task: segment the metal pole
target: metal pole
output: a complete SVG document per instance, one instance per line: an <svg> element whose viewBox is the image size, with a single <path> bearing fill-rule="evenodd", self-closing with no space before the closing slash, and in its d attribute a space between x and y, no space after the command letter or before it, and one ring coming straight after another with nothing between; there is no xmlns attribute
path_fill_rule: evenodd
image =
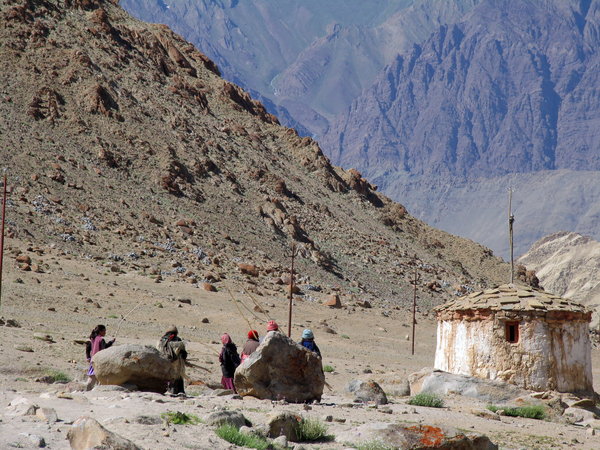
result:
<svg viewBox="0 0 600 450"><path fill-rule="evenodd" d="M510 188L509 191L509 232L510 254L510 267L511 265L510 283L513 284L514 282L514 269L513 246L513 230L514 216L511 212L512 192L512 188Z"/></svg>
<svg viewBox="0 0 600 450"><path fill-rule="evenodd" d="M416 303L417 283L418 269L416 266L415 271L414 291L413 304L413 314L412 335L412 355L414 355L415 347L415 337L416 315Z"/></svg>
<svg viewBox="0 0 600 450"><path fill-rule="evenodd" d="M290 283L289 306L289 310L288 331L288 337L291 337L292 314L293 287L294 285L294 266L295 248L295 244L293 241L292 246L292 251L291 258L292 256L291 271Z"/></svg>
<svg viewBox="0 0 600 450"><path fill-rule="evenodd" d="M1 299L2 277L2 268L4 239L5 217L6 196L7 190L7 174L5 168L4 175L3 198L2 219L1 223L0 240L0 312L1 310Z"/></svg>

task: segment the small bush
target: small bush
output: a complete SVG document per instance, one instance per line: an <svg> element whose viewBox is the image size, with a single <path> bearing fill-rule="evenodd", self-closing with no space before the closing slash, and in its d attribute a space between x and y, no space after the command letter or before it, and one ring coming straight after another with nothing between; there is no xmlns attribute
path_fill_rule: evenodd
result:
<svg viewBox="0 0 600 450"><path fill-rule="evenodd" d="M412 405L419 406L431 407L440 408L444 406L444 399L437 394L433 394L425 393L421 392L413 396L408 400L408 404Z"/></svg>
<svg viewBox="0 0 600 450"><path fill-rule="evenodd" d="M372 441L364 442L355 446L356 450L392 450L396 449L394 447L377 440Z"/></svg>
<svg viewBox="0 0 600 450"><path fill-rule="evenodd" d="M308 441L314 441L322 439L328 439L327 433L328 427L319 419L308 418L303 420L296 426L294 430L297 437L299 441L303 442Z"/></svg>
<svg viewBox="0 0 600 450"><path fill-rule="evenodd" d="M323 367L323 371L326 372L332 372L334 371L334 367L330 365L326 365Z"/></svg>
<svg viewBox="0 0 600 450"><path fill-rule="evenodd" d="M519 407L505 407L493 405L487 405L487 409L493 412L496 412L500 410L504 410L507 416L529 418L533 419L542 420L546 418L546 413L545 409L543 405L527 405Z"/></svg>
<svg viewBox="0 0 600 450"><path fill-rule="evenodd" d="M43 374L47 376L51 376L54 378L55 382L69 382L73 379L68 374L58 369L54 368L49 368L44 370Z"/></svg>
<svg viewBox="0 0 600 450"><path fill-rule="evenodd" d="M345 339L350 339L350 337L348 335L344 334L342 334L341 337Z"/></svg>
<svg viewBox="0 0 600 450"><path fill-rule="evenodd" d="M253 448L260 450L270 450L274 449L272 443L266 438L262 436L254 434L248 434L250 435L243 434L234 426L230 424L223 424L214 431L221 438L232 444L239 446Z"/></svg>
<svg viewBox="0 0 600 450"><path fill-rule="evenodd" d="M192 414L188 414L177 411L178 412L166 412L161 414L161 418L166 421L170 423L181 425L191 424L194 425L200 423L204 423L198 417Z"/></svg>
<svg viewBox="0 0 600 450"><path fill-rule="evenodd" d="M107 317L109 318L118 318L118 316L113 314L112 314Z"/></svg>

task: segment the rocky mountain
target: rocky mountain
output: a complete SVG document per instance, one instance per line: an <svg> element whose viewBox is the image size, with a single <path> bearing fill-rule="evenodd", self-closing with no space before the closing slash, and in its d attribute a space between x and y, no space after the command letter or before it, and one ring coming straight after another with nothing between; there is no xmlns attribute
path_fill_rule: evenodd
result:
<svg viewBox="0 0 600 450"><path fill-rule="evenodd" d="M264 102L269 111L277 115L284 124L295 127L301 135L321 135L332 119L347 106L365 89L371 86L376 76L397 54L410 48L413 43L422 41L438 26L458 21L482 0L457 0L442 2L433 0L393 1L370 0L361 2L319 2L311 0L300 3L288 0L255 1L241 2L233 1L187 0L170 3L160 0L122 0L121 5L134 16L146 21L166 24L205 52L219 66L224 78L245 88L255 97Z"/></svg>
<svg viewBox="0 0 600 450"><path fill-rule="evenodd" d="M525 265L530 269L535 270L541 284L546 290L580 302L598 312L600 305L600 284L599 280L600 243L590 237L571 232L557 232L538 240L527 253L519 257L518 262ZM593 315L593 326L597 327L599 323L598 313Z"/></svg>
<svg viewBox="0 0 600 450"><path fill-rule="evenodd" d="M417 187L421 190L407 204L412 211L424 211L417 216L433 224L442 215L435 205L442 203L455 212L449 222L456 231L461 217L469 223L461 235L474 238L486 230L485 244L490 246L506 224L478 218L478 230L473 227L471 218L482 214L491 205L485 197L491 195L461 195L469 191L487 191L509 174L524 174L515 181L526 188L521 199L527 199L523 212L535 209L534 199L544 196L546 185L532 195L527 180L542 180L554 171L588 171L587 180L553 200L566 217L574 216L572 205L576 205L581 217L590 216L594 208L591 201L578 195L589 184L592 192L598 192L599 149L596 144L600 115L597 74L600 14L600 1L564 1L534 2L520 1L488 1L478 4L462 23L441 27L424 42L397 58L382 71L376 82L334 121L320 143L335 164L356 168L394 199L402 198ZM555 230L538 221L536 227L524 231L534 239L523 243L526 249L536 239ZM507 247L494 245L494 249L505 255ZM497 203L506 201L507 184Z"/></svg>
<svg viewBox="0 0 600 450"><path fill-rule="evenodd" d="M220 78L218 67L200 51L163 25L149 25L133 18L114 2L95 0L6 2L0 3L0 54L11 70L2 72L0 155L8 173L7 235L35 251L51 245L87 265L100 261L110 269L127 270L202 287L229 278L246 283L255 293L285 293L281 278L288 271L292 242L296 242L298 282L306 289L337 292L399 304L412 297L415 267L421 272L418 287L424 306L436 304L461 291L507 281L507 265L482 246L435 229L412 217L403 206L390 200L356 172L332 166L315 141L279 124L276 118L240 88ZM24 261L23 271L32 269L31 261Z"/></svg>

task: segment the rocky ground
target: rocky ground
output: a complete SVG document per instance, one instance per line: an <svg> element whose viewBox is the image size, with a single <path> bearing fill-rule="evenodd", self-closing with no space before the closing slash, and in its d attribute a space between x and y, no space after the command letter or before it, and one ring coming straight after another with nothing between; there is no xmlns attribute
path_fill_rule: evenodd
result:
<svg viewBox="0 0 600 450"><path fill-rule="evenodd" d="M495 420L475 416L471 410L485 408L485 402L455 394L445 395L446 407L441 409L409 406L406 397L391 396L389 408L351 404L353 399L344 395L344 387L353 378L393 373L395 377L406 379L411 373L432 365L435 348L436 321L429 313L417 314L415 356L411 355L410 311L405 308L390 311L384 307L364 308L342 295L343 308L335 309L324 306L329 294L315 292L294 297L292 337L298 341L305 326L312 328L324 356L323 363L334 369L325 376L332 390L326 390L321 404L314 404L307 410L301 405L287 405L248 397L241 399L216 395L220 377L217 355L220 334L227 331L239 346L245 341L248 325L245 319L263 335L267 318L240 289L241 284L232 277L225 282L215 283L221 290L210 292L167 276L158 284L154 276L139 271L115 272L98 261L63 254L57 249L46 249L41 257L44 273L25 272L7 255L4 266L2 317L16 321L21 327L0 326L0 395L3 405L0 427L0 448L37 448L35 436L42 437L50 449L69 449L66 434L73 421L83 414L93 417L109 430L128 438L144 449L231 448L231 444L220 439L209 425L140 424L139 415L159 416L168 411L179 411L203 417L217 409L240 410L255 426L264 424L269 412L292 409L306 417L323 418L330 414L329 433L335 436L368 422L385 422L441 424L484 433L504 449L600 448L600 438L581 426L567 424L563 418L551 421L503 417ZM86 367L84 340L97 323L107 324L109 339L118 331L116 344L131 343L153 345L170 324L177 324L195 362L212 372L188 368L187 399L177 399L151 393L113 391L105 388L90 392L69 392L75 384L46 384L43 377L65 375L74 380L84 380ZM256 298L261 307L287 331L288 301L281 293L269 293ZM7 404L22 396L38 406L56 410L58 422L48 423L36 416L15 416ZM345 444L328 441L304 444L305 448L346 448ZM593 360L597 368L600 351L593 349ZM7 239L8 247L17 247L18 241ZM226 286L237 301L232 300Z"/></svg>

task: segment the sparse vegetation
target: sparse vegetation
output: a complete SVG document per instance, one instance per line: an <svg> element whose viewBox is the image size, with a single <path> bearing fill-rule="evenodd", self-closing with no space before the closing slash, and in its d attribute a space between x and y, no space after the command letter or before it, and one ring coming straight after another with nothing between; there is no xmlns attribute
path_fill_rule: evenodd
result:
<svg viewBox="0 0 600 450"><path fill-rule="evenodd" d="M487 409L493 412L498 412L496 411L503 410L507 416L529 418L533 419L542 420L546 418L546 411L543 405L526 405L518 407L506 407L494 405L489 404L491 405L487 405Z"/></svg>
<svg viewBox="0 0 600 450"><path fill-rule="evenodd" d="M342 334L341 337L345 339L350 339L350 337L348 335L344 334Z"/></svg>
<svg viewBox="0 0 600 450"><path fill-rule="evenodd" d="M118 316L113 314L112 314L107 317L109 318L118 318Z"/></svg>
<svg viewBox="0 0 600 450"><path fill-rule="evenodd" d="M258 434L243 434L234 426L230 424L223 424L214 431L221 438L229 442L238 446L252 448L259 450L270 450L274 449L273 444L265 437Z"/></svg>
<svg viewBox="0 0 600 450"><path fill-rule="evenodd" d="M444 399L440 396L436 394L432 394L426 393L421 392L413 396L408 400L408 404L416 406L421 406L438 408L442 408L444 405Z"/></svg>
<svg viewBox="0 0 600 450"><path fill-rule="evenodd" d="M161 414L161 418L169 423L180 425L186 425L188 424L193 425L203 423L201 419L199 419L196 415L183 413L178 411L174 412L167 411L167 412Z"/></svg>
<svg viewBox="0 0 600 450"><path fill-rule="evenodd" d="M354 446L357 450L394 450L394 447L377 440L365 442L362 443Z"/></svg>
<svg viewBox="0 0 600 450"><path fill-rule="evenodd" d="M307 441L328 440L329 436L326 434L328 429L327 425L324 424L321 420L313 418L308 418L303 420L295 427L295 431L296 435L300 441Z"/></svg>
<svg viewBox="0 0 600 450"><path fill-rule="evenodd" d="M330 365L326 365L323 367L323 371L326 372L332 372L334 371L334 367Z"/></svg>
<svg viewBox="0 0 600 450"><path fill-rule="evenodd" d="M56 368L48 368L44 370L43 374L47 376L51 376L54 378L55 382L68 382L72 380L72 377L71 377L66 373Z"/></svg>

